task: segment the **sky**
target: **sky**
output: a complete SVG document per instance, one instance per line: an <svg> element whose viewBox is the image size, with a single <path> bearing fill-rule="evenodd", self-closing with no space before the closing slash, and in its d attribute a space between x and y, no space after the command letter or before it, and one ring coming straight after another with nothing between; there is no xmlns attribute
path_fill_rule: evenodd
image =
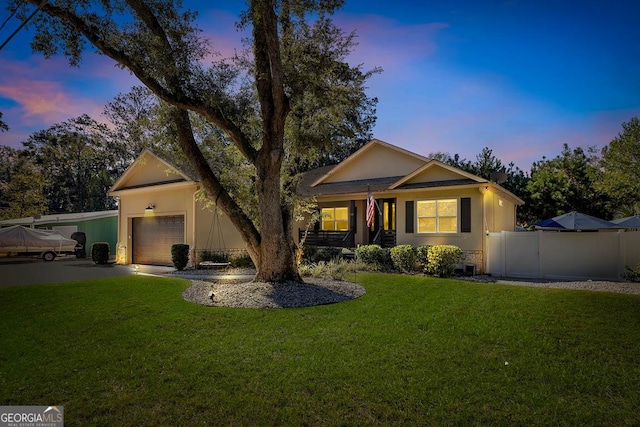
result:
<svg viewBox="0 0 640 427"><path fill-rule="evenodd" d="M425 156L438 151L472 160L487 146L505 165L512 162L527 172L534 161L559 156L565 143L571 148L604 147L621 132L623 123L640 114L640 10L640 2L629 0L535 0L464 0L430 1L408 0L385 1L347 0L345 6L335 14L334 20L345 32L356 31L358 46L349 58L350 64L361 64L365 70L380 66L384 71L370 79L367 94L378 98L377 123L373 131L374 137ZM49 60L30 52L30 33L22 30L0 53L0 110L11 131L0 133L0 144L20 148L30 134L85 113L101 121L104 105L139 82L127 72L116 68L112 60L92 53L86 54L80 68L71 68L62 55ZM243 9L243 1L210 2L202 0L185 0L185 5L199 12L198 23L215 48L227 57L239 46L241 36L235 28L238 12ZM0 32L0 42L4 40L19 24L11 20ZM0 21L4 21L9 12L1 11Z"/></svg>

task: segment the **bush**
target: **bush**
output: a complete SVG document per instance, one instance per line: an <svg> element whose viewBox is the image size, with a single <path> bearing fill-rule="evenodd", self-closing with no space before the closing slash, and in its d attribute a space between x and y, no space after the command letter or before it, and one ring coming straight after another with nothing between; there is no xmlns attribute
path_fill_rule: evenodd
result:
<svg viewBox="0 0 640 427"><path fill-rule="evenodd" d="M355 252L358 260L363 263L375 265L382 266L384 262L384 253L382 248L378 245L362 245L357 248Z"/></svg>
<svg viewBox="0 0 640 427"><path fill-rule="evenodd" d="M108 242L96 242L92 244L91 251L91 255L92 261L96 264L105 264L108 262L110 255L110 246Z"/></svg>
<svg viewBox="0 0 640 427"><path fill-rule="evenodd" d="M232 258L230 262L231 262L231 266L237 268L255 268L255 267L252 260L249 255L245 253L245 254L240 255Z"/></svg>
<svg viewBox="0 0 640 427"><path fill-rule="evenodd" d="M303 256L302 263L318 263L322 261L327 262L340 258L342 254L342 248L334 247L325 247L307 246L303 246Z"/></svg>
<svg viewBox="0 0 640 427"><path fill-rule="evenodd" d="M422 266L423 270L426 270L428 263L428 251L431 246L429 245L424 245L420 246L415 249L416 255L416 261Z"/></svg>
<svg viewBox="0 0 640 427"><path fill-rule="evenodd" d="M322 261L316 263L306 264L299 266L299 271L302 276L311 276L317 278L323 278L337 280L344 280L346 274L355 271L354 263L343 259L334 259L328 262Z"/></svg>
<svg viewBox="0 0 640 427"><path fill-rule="evenodd" d="M456 246L450 245L437 245L429 248L428 251L428 257L427 272L430 274L441 277L445 277L453 275L456 265L462 260L463 251Z"/></svg>
<svg viewBox="0 0 640 427"><path fill-rule="evenodd" d="M626 270L623 274L622 272L622 277L625 281L634 282L640 282L640 264L638 264L635 270L631 268L628 266L626 266Z"/></svg>
<svg viewBox="0 0 640 427"><path fill-rule="evenodd" d="M184 270L188 262L189 258L189 244L172 244L171 251L172 261L176 269L180 271Z"/></svg>
<svg viewBox="0 0 640 427"><path fill-rule="evenodd" d="M229 254L225 252L217 251L204 250L200 256L200 262L207 261L214 262L218 263L229 262Z"/></svg>
<svg viewBox="0 0 640 427"><path fill-rule="evenodd" d="M389 250L390 255L394 268L403 272L410 272L414 270L415 263L416 259L416 253L414 249L411 245L399 245L394 247Z"/></svg>

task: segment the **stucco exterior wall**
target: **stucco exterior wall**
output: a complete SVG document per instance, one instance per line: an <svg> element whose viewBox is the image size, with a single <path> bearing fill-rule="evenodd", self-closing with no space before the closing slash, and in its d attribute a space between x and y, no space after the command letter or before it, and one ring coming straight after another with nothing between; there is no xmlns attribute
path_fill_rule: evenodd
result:
<svg viewBox="0 0 640 427"><path fill-rule="evenodd" d="M128 264L132 262L132 226L133 218L149 216L165 216L180 215L184 216L184 243L190 245L191 257L191 264L199 261L198 256L201 251L206 250L214 251L237 250L244 250L244 243L226 215L218 213L217 223L214 224L214 208L205 207L205 204L195 200L195 194L198 188L195 182L168 189L166 186L158 186L121 192L119 197L120 221L118 231L118 239L116 256L119 263ZM150 204L155 208L151 211L145 210Z"/></svg>
<svg viewBox="0 0 640 427"><path fill-rule="evenodd" d="M424 164L424 161L407 155L392 149L385 147L376 147L376 149L370 149L367 153L366 158L357 158L350 162L347 167L342 168L324 181L325 183L357 180L370 179L379 177L398 176L406 175L412 172Z"/></svg>
<svg viewBox="0 0 640 427"><path fill-rule="evenodd" d="M195 213L196 221L195 234L193 240L194 256L198 257L202 251L226 252L232 255L245 251L245 245L241 237L227 216L219 210L215 210L215 205L207 206L209 205L198 201L195 206Z"/></svg>
<svg viewBox="0 0 640 427"><path fill-rule="evenodd" d="M482 195L476 187L467 189L448 189L440 191L432 191L428 193L412 192L404 192L398 195L396 208L398 224L397 229L397 244L409 244L414 246L429 245L440 245L445 244L458 246L464 251L482 251L483 245L483 210ZM417 220L414 214L414 233L406 233L405 225L406 209L406 201L430 200L452 198L459 200L464 197L471 197L471 233L460 233L460 203L458 203L458 233L418 233L415 223Z"/></svg>
<svg viewBox="0 0 640 427"><path fill-rule="evenodd" d="M193 247L194 223L194 200L193 196L197 188L195 184L191 184L172 189L164 189L160 186L134 190L120 194L119 207L118 247L116 254L116 259L118 263L128 264L132 262L132 224L133 218L151 216L184 215L184 229L185 243ZM151 203L155 208L151 211L145 210Z"/></svg>
<svg viewBox="0 0 640 427"><path fill-rule="evenodd" d="M491 188L490 188L484 192L485 208L487 212L487 222L486 227L489 232L510 231L515 231L516 219L516 207L514 203L510 201L499 192L495 191Z"/></svg>

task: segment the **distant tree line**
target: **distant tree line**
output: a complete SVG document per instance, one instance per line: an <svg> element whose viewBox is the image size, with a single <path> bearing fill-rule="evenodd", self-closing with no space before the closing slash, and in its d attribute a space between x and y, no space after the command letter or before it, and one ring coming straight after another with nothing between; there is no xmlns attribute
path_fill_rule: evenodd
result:
<svg viewBox="0 0 640 427"><path fill-rule="evenodd" d="M176 133L167 119L166 107L146 89L135 86L130 93L119 95L105 107L104 114L110 124L106 125L84 115L36 132L23 142L22 150L0 145L0 219L47 214L106 210L115 208L115 202L105 193L144 148L150 148L159 154L170 158L179 166L188 164L175 141ZM500 184L526 202L518 210L518 223L526 228L538 221L574 210L606 219L610 219L640 214L640 120L635 117L622 125L622 132L599 152L593 147L572 149L566 144L554 159L543 158L533 163L528 173L511 163L505 163L494 155L492 149L485 147L472 161L455 154L436 152L428 156L486 179L491 179L493 173L500 172L506 175L506 181ZM251 191L241 183L255 179L249 167L244 168L242 158L230 159L237 154L221 132L209 124L194 117L194 125L200 144L213 168L236 193L241 204L251 211ZM357 143L345 143L331 156L306 162L305 169L341 161L367 142L363 139ZM223 167L231 161L238 165L237 170L229 171Z"/></svg>
<svg viewBox="0 0 640 427"><path fill-rule="evenodd" d="M543 158L533 163L530 172L525 172L511 163L506 165L494 155L490 148L485 147L473 162L456 155L446 153L432 153L431 157L489 180L493 172L501 172L506 174L507 180L501 185L525 201L525 205L518 208L518 223L524 227L529 227L539 221L572 211L576 211L605 219L612 219L640 214L640 120L634 116L629 122L622 124L623 131L599 152L593 147L571 149L566 143L559 155L552 159Z"/></svg>

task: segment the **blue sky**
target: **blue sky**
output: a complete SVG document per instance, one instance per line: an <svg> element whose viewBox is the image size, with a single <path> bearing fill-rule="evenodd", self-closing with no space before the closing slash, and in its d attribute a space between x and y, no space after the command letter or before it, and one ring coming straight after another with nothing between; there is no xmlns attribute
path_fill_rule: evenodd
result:
<svg viewBox="0 0 640 427"><path fill-rule="evenodd" d="M486 146L505 163L513 162L527 171L536 159L556 157L566 142L571 147L604 146L621 131L621 124L640 113L640 28L636 23L640 10L640 5L628 0L592 1L470 1L420 2L413 0L379 1L348 1L334 19L346 31L357 30L359 45L349 61L364 64L365 69L380 65L385 71L371 79L368 94L379 98L375 137L423 155L440 151L472 159ZM27 33L22 33L0 52L0 110L12 130L0 134L0 144L18 147L31 133L84 113L99 119L104 105L117 94L125 92L136 82L127 72L116 69L109 59L92 54L86 56L80 69L69 68L63 57L47 60L30 54ZM243 2L223 2L223 10L202 1L186 0L185 4L199 11L201 28L223 54L231 52L241 43L233 25ZM0 32L0 39L4 39L15 25Z"/></svg>

